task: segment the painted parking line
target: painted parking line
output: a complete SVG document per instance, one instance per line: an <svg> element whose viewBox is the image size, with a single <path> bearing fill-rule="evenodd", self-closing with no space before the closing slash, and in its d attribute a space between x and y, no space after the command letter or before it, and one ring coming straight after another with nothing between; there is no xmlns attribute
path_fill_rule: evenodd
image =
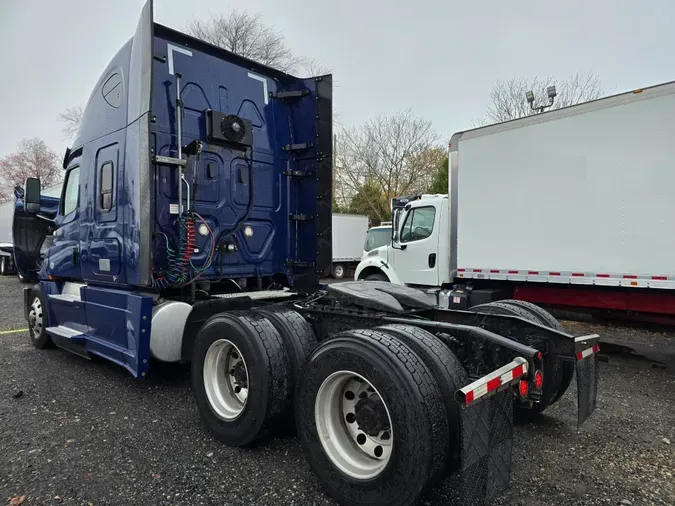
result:
<svg viewBox="0 0 675 506"><path fill-rule="evenodd" d="M18 329L14 330L10 330L0 331L0 335L5 335L10 334L23 332L27 332L29 330L27 329Z"/></svg>

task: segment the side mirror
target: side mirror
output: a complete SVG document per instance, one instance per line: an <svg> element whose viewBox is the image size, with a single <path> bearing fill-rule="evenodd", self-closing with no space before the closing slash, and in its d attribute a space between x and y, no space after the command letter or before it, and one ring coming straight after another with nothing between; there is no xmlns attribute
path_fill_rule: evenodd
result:
<svg viewBox="0 0 675 506"><path fill-rule="evenodd" d="M41 208L40 199L41 186L40 179L31 177L26 179L24 190L24 209L27 214L38 214Z"/></svg>

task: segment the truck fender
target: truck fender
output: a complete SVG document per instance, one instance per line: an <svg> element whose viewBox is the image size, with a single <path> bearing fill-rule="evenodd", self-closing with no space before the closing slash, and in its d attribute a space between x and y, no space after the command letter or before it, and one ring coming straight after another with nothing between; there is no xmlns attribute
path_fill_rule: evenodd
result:
<svg viewBox="0 0 675 506"><path fill-rule="evenodd" d="M372 274L379 273L386 275L389 281L396 284L404 285L400 277L392 267L380 257L367 257L361 261L356 268L354 276L354 280L361 280Z"/></svg>
<svg viewBox="0 0 675 506"><path fill-rule="evenodd" d="M201 328L208 319L217 314L228 311L237 310L250 310L252 307L252 301L250 297L243 295L241 297L221 298L217 298L204 301L197 301L192 305L192 309L187 318L183 333L181 345L181 363L187 363L191 362L193 350L196 338Z"/></svg>

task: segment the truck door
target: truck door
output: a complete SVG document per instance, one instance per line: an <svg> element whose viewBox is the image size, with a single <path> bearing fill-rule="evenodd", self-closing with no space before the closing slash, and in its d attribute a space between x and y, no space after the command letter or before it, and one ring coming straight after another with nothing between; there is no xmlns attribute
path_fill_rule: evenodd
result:
<svg viewBox="0 0 675 506"><path fill-rule="evenodd" d="M118 223L118 180L119 170L118 143L109 144L98 149L95 157L93 170L88 172L88 187L93 189L92 195L87 198L88 203L81 219L81 238L82 274L83 280L92 281L123 282L119 279L121 263L122 235Z"/></svg>
<svg viewBox="0 0 675 506"><path fill-rule="evenodd" d="M422 201L410 206L409 211L401 217L402 221L397 238L393 245L393 266L400 278L405 284L431 286L438 286L438 270L437 266L438 260L437 256L439 240L439 228L440 212L432 205L420 205Z"/></svg>
<svg viewBox="0 0 675 506"><path fill-rule="evenodd" d="M57 228L54 232L52 245L48 252L48 273L54 277L72 279L81 279L80 254L79 248L80 238L80 224L79 220L80 212L79 206L80 198L79 192L81 171L79 163L67 168L58 215L56 219Z"/></svg>

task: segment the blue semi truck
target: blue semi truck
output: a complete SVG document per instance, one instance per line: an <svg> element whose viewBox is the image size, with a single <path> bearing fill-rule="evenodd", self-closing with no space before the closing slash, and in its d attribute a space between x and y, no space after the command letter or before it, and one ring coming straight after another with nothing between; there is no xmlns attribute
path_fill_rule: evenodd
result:
<svg viewBox="0 0 675 506"><path fill-rule="evenodd" d="M32 345L41 350L56 345L85 357L99 356L117 363L138 379L149 375L154 361L191 363L193 392L203 421L214 436L228 445L244 446L286 430L296 430L312 469L329 494L345 505L414 505L446 472L461 471L461 495L466 504L484 504L503 491L510 479L513 412L533 417L563 396L576 370L580 425L596 407L598 336L571 336L543 309L516 301L484 302L468 311L438 309L422 291L383 282L344 282L322 288L318 281L331 267L332 76L300 79L254 62L153 22L151 1L144 8L135 33L106 66L84 110L77 140L64 156L65 182L59 199L40 195L40 180L30 178L16 202L13 236L17 269L35 284L23 292Z"/></svg>

